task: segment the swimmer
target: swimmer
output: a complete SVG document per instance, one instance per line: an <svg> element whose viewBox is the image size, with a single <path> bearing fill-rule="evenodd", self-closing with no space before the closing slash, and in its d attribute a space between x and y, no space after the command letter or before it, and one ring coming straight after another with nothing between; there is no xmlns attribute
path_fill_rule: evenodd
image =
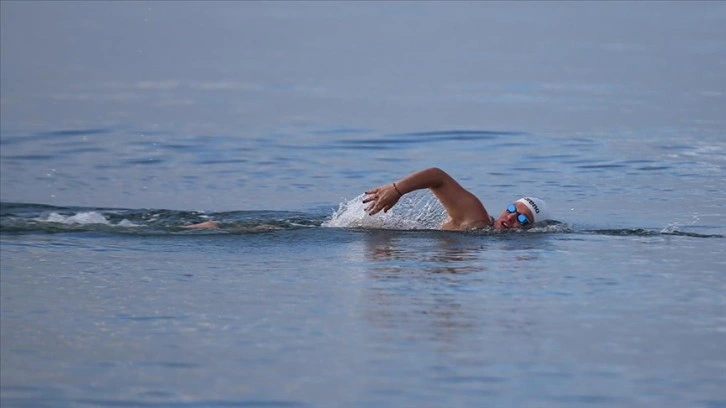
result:
<svg viewBox="0 0 726 408"><path fill-rule="evenodd" d="M375 215L381 211L388 212L399 200L402 196L413 191L427 188L431 190L447 211L448 217L440 227L444 230L465 230L492 227L499 230L516 229L528 229L536 224L550 219L549 211L547 205L543 200L533 197L524 197L508 205L497 219L490 215L482 203L476 196L465 189L455 180L443 170L433 167L413 173L393 183L377 187L365 192L365 196L362 202L368 205L365 210L370 215ZM211 220L186 226L182 228L195 229L219 229L221 224Z"/></svg>
<svg viewBox="0 0 726 408"><path fill-rule="evenodd" d="M550 219L548 208L543 200L533 197L524 197L508 205L497 219L490 215L480 200L473 194L464 188L460 184L444 171L434 167L413 173L395 182L374 188L366 192L362 202L368 204L365 211L370 215L375 215L381 211L387 212L397 203L402 196L413 191L428 188L442 204L446 210L448 217L440 227L444 230L465 230L492 227L499 230L530 228L537 223Z"/></svg>

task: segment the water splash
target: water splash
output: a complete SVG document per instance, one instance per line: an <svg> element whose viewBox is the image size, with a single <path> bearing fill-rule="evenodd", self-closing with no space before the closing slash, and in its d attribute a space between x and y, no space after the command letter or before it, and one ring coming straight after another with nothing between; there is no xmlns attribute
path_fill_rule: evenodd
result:
<svg viewBox="0 0 726 408"><path fill-rule="evenodd" d="M387 213L381 212L373 216L368 215L365 210L366 204L361 203L365 195L362 194L351 200L342 202L331 218L323 223L323 227L383 229L411 230L420 229L439 229L446 217L445 210L438 200L429 193L424 191L407 194Z"/></svg>
<svg viewBox="0 0 726 408"><path fill-rule="evenodd" d="M700 221L700 217L698 213L697 213L692 216L692 221L684 225L680 222L672 222L665 226L661 231L661 233L666 234L670 234L682 232L683 228L691 227L695 225Z"/></svg>
<svg viewBox="0 0 726 408"><path fill-rule="evenodd" d="M53 212L44 217L38 217L33 220L40 222L59 223L69 225L90 225L95 224L110 225L110 222L101 214L97 212L83 212L69 216L62 215L56 212Z"/></svg>
<svg viewBox="0 0 726 408"><path fill-rule="evenodd" d="M438 230L446 217L446 212L437 199L425 191L408 194L389 212L370 216L365 212L365 206L362 202L363 195L341 203L331 216L296 212L276 211L239 211L206 214L202 212L140 209L111 209L78 207L64 208L44 205L0 202L0 231L4 233L62 233L97 232L138 235L242 234L325 227L403 230ZM637 228L633 229L584 229L556 221L550 221L527 230L499 231L489 228L469 232L476 234L571 234L593 234L598 235L651 237L678 236L696 238L724 238L723 235L684 231L680 224L674 222L661 230ZM221 223L221 228L213 230L189 230L185 226L211 219Z"/></svg>

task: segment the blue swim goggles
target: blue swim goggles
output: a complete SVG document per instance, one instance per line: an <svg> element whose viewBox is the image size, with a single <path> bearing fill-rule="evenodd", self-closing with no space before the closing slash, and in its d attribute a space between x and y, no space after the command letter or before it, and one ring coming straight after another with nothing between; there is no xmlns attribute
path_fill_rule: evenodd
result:
<svg viewBox="0 0 726 408"><path fill-rule="evenodd" d="M530 220L527 216L523 214L518 212L514 203L511 203L507 208L507 212L510 213L516 213L517 215L517 219L521 225L525 225L530 224Z"/></svg>

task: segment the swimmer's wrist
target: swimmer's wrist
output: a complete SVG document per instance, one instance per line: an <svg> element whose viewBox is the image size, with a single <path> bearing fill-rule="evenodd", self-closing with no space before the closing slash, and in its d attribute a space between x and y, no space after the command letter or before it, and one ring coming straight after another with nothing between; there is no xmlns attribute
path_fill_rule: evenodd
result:
<svg viewBox="0 0 726 408"><path fill-rule="evenodd" d="M391 184L393 185L393 186L396 191L399 195L399 197L402 197L404 195L398 188L395 182Z"/></svg>

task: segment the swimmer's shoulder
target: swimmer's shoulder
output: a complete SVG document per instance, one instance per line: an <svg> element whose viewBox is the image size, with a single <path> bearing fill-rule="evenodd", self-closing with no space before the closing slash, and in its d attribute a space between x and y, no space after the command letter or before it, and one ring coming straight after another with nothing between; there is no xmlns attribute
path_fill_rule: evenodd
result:
<svg viewBox="0 0 726 408"><path fill-rule="evenodd" d="M441 229L446 230L467 230L482 229L494 226L495 219L490 216L488 220L477 220L463 223L459 224L455 224L450 220L442 225Z"/></svg>

